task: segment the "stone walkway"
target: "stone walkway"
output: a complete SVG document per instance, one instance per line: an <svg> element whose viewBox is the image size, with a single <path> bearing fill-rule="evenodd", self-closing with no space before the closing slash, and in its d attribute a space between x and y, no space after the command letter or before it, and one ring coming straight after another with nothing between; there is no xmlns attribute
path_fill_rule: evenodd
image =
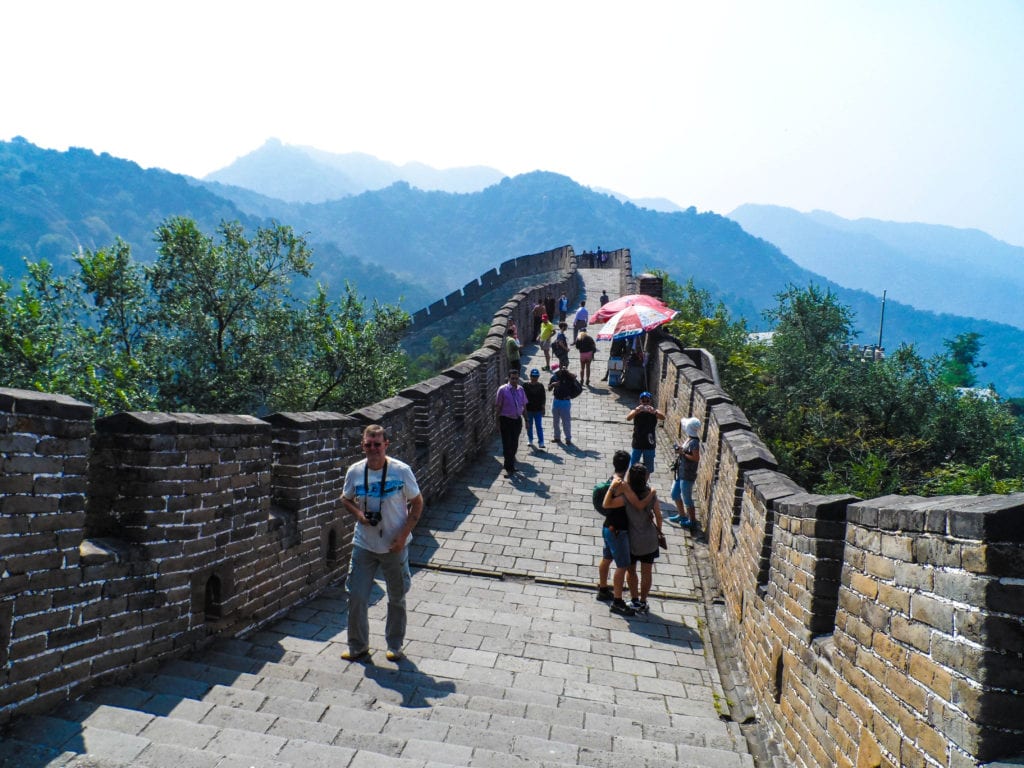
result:
<svg viewBox="0 0 1024 768"><path fill-rule="evenodd" d="M590 388L572 403L572 445L553 443L550 392L544 422L547 451L529 450L524 429L517 464L523 476L507 480L503 474L500 441L495 441L490 458L484 457L462 475L465 485L452 491L428 512L411 550L412 562L433 566L452 566L495 575L520 576L577 586L595 585L602 548L601 518L590 502L592 487L610 476L612 456L617 449L630 450L632 426L624 416L638 401L638 393L610 387L603 381L610 343L601 341L593 364ZM672 543L655 564L654 592L663 596L693 600L698 596L687 538L679 528L664 527ZM664 514L675 514L669 494L672 480L668 467L671 460L671 440L659 429L660 441L652 484L659 492ZM600 296L602 288L617 296L618 272L605 269L583 269L582 273L588 297ZM523 369L543 368L544 358L536 344L524 347ZM570 371L580 373L578 353L571 348ZM547 384L550 375L543 371L542 382ZM596 337L598 324L590 329Z"/></svg>
<svg viewBox="0 0 1024 768"><path fill-rule="evenodd" d="M741 727L725 718L729 691L719 678L692 540L678 528L666 527L670 547L656 563L650 615L628 619L613 615L595 597L601 519L591 506L591 486L609 475L612 452L629 446L630 428L624 417L637 394L612 391L601 381L608 345L601 343L595 363L594 386L573 402L573 446L549 443L547 452L520 451L521 478L507 480L501 470L500 441L464 477L465 483L427 511L412 546L414 570L405 660L392 664L378 649L367 663L346 664L338 656L346 646L344 590L336 588L292 611L285 620L244 638L221 641L211 649L120 686L103 687L47 716L19 720L0 746L0 768L122 768L126 766L189 768L373 768L439 768L461 766L554 768L560 766L671 768L706 766L746 768L755 765ZM617 295L617 272L582 269L588 296ZM662 435L653 481L670 509L667 436ZM370 612L373 647L381 648L386 601L378 588Z"/></svg>

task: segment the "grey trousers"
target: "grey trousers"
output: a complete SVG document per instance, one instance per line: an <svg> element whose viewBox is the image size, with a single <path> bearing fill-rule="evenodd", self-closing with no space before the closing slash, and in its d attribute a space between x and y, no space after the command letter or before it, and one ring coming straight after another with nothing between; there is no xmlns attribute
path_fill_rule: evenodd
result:
<svg viewBox="0 0 1024 768"><path fill-rule="evenodd" d="M346 583L346 591L348 595L348 643L350 651L357 653L369 647L368 602L378 570L382 573L386 586L388 605L385 629L385 639L389 650L402 650L407 624L406 602L405 597L411 586L408 546L397 553L376 553L354 545L352 552L350 570Z"/></svg>

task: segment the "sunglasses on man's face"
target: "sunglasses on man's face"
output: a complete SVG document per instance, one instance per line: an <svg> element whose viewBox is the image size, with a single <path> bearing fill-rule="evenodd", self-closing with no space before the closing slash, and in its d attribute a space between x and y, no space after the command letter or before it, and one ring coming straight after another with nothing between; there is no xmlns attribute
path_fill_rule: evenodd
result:
<svg viewBox="0 0 1024 768"><path fill-rule="evenodd" d="M377 448L381 447L385 444L380 441L368 441L363 443L363 448Z"/></svg>

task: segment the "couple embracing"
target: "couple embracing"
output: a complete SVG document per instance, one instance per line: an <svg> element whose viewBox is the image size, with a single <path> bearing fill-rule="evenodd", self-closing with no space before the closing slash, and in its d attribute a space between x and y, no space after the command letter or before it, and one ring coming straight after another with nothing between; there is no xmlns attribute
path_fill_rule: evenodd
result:
<svg viewBox="0 0 1024 768"><path fill-rule="evenodd" d="M625 616L649 612L647 598L651 588L653 564L665 542L662 532L662 517L656 493L648 484L649 472L644 464L636 463L630 466L630 454L621 450L614 454L613 461L614 473L604 497L601 511L606 515L602 531L604 543L603 555L599 567L598 600L611 601L610 612ZM622 598L623 584L627 579L632 599L629 605ZM615 566L611 587L608 586L608 576L613 562ZM640 567L639 580L637 572L638 563Z"/></svg>

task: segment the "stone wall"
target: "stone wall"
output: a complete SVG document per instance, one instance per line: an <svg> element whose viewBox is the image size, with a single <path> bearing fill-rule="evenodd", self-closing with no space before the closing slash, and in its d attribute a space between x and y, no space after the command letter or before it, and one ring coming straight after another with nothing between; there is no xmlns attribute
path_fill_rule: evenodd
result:
<svg viewBox="0 0 1024 768"><path fill-rule="evenodd" d="M1024 495L930 498L892 496L873 500L810 494L777 470L776 459L753 431L743 413L717 385L713 359L703 350L684 349L678 341L665 336L651 342L650 386L673 438L679 439L682 419L693 414L702 420L704 440L695 491L699 523L707 534L709 556L721 583L729 620L738 642L760 715L776 732L788 761L795 766L941 766L955 768L1024 755Z"/></svg>
<svg viewBox="0 0 1024 768"><path fill-rule="evenodd" d="M579 285L572 248L566 247L504 263L501 271L486 274L479 284L500 285L503 279L522 279L528 269L557 270L557 281L521 289L496 312L485 345L461 363L390 398L352 413L278 413L262 419L246 416L123 412L95 421L92 406L61 396L0 388L0 680L0 726L18 712L42 712L94 685L122 678L199 647L218 635L231 635L264 624L346 574L354 522L339 502L346 466L363 456L359 447L363 427L382 423L391 439L390 454L412 465L427 503L439 498L490 442L495 426L492 397L507 373L502 345L510 319L525 327L537 298L555 291L577 292Z"/></svg>
<svg viewBox="0 0 1024 768"><path fill-rule="evenodd" d="M506 283L522 278L548 273L564 275L575 271L576 267L575 255L571 246L566 245L549 251L512 258L443 298L416 312L412 316L413 329L434 323L448 317L466 306L475 302L484 294L499 288Z"/></svg>

